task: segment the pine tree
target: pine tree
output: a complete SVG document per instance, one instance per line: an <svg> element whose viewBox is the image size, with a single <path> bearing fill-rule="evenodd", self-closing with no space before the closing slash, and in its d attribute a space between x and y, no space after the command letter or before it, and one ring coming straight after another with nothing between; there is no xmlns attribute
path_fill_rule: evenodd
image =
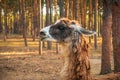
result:
<svg viewBox="0 0 120 80"><path fill-rule="evenodd" d="M101 29L102 34L101 32L102 38L102 59L101 63L102 61L101 68L101 74L104 74L112 72L111 71L110 55L111 53L111 33L112 19L112 13L110 7L111 9L110 1L108 0L103 0L103 11L104 9L103 16L103 26L101 27L102 31Z"/></svg>

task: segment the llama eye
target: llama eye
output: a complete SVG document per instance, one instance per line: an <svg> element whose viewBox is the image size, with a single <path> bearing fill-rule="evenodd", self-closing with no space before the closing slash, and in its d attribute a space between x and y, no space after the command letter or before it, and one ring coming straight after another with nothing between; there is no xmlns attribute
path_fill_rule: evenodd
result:
<svg viewBox="0 0 120 80"><path fill-rule="evenodd" d="M59 27L60 30L65 30L65 27Z"/></svg>

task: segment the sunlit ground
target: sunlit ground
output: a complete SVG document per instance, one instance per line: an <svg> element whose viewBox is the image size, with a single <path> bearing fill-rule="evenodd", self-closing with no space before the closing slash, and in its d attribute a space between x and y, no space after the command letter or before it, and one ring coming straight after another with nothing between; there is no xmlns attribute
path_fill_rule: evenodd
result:
<svg viewBox="0 0 120 80"><path fill-rule="evenodd" d="M5 43L1 37L0 40L0 74L3 74L0 77L2 77L3 80L9 80L7 79L14 80L34 80L57 80L59 77L59 73L62 67L62 59L60 54L56 54L55 45L57 43L52 43L52 50L47 50L47 48L43 48L42 55L39 55L39 43L37 38L33 43L32 38L28 38L28 47L25 47L24 45L24 41L22 37L23 36L11 36L13 37L8 37L7 41ZM98 38L97 43L98 41L98 47L95 51L94 46L94 41L92 38L92 43L90 44L89 55L91 63L92 73L95 78L104 77L99 75L100 71L101 63L101 38ZM86 38L87 42L89 42L88 39L87 40ZM113 61L111 61L112 63L113 66ZM112 57L112 54L111 55ZM27 76L24 76L25 75Z"/></svg>

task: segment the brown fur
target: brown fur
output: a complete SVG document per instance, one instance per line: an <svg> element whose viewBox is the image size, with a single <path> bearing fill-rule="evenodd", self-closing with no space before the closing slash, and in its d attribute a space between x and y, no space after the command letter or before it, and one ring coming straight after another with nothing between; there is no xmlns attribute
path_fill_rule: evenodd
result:
<svg viewBox="0 0 120 80"><path fill-rule="evenodd" d="M60 23L67 25L75 24L76 25L80 25L78 21L74 20L71 20L67 18L61 18L60 21Z"/></svg>
<svg viewBox="0 0 120 80"><path fill-rule="evenodd" d="M85 40L85 39L81 34L80 36L76 35L76 37L75 35L72 41L73 42L67 45L68 46L63 45L64 49L66 48L69 49L64 52L67 52L63 55L65 55L64 57L64 61L65 59L63 70L61 71L61 75L62 79L60 80L91 80L90 69L90 64L88 58L88 45Z"/></svg>

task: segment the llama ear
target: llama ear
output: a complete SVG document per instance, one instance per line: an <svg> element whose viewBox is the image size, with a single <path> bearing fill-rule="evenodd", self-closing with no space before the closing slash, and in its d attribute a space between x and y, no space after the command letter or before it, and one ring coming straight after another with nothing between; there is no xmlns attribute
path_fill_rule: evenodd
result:
<svg viewBox="0 0 120 80"><path fill-rule="evenodd" d="M79 25L71 25L72 28L74 28L74 30L86 36L91 36L95 34L97 33L94 31L87 30L84 28L83 28Z"/></svg>
<svg viewBox="0 0 120 80"><path fill-rule="evenodd" d="M97 33L94 31L87 30L81 27L80 26L79 32L84 35L87 36L92 36Z"/></svg>

